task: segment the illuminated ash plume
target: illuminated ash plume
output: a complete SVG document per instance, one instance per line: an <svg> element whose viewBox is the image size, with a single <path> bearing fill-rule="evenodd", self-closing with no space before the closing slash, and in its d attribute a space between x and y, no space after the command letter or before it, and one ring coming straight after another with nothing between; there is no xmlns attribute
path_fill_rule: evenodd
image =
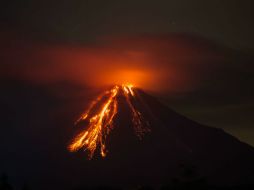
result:
<svg viewBox="0 0 254 190"><path fill-rule="evenodd" d="M149 123L145 121L141 113L135 106L131 101L136 98L134 90L133 85L129 84L124 84L122 85L115 85L112 89L107 91L100 95L97 99L92 102L86 112L84 112L81 116L75 123L76 124L86 120L88 121L88 126L84 126L87 128L81 132L76 136L68 147L71 152L77 151L82 148L88 151L89 159L91 159L96 151L97 147L100 149L100 153L102 157L105 157L107 153L106 144L106 139L108 135L113 128L114 127L113 122L114 117L117 115L118 106L118 102L117 98L119 94L125 95L124 96L132 115L132 121L136 135L141 139L145 133L151 131L148 127Z"/></svg>

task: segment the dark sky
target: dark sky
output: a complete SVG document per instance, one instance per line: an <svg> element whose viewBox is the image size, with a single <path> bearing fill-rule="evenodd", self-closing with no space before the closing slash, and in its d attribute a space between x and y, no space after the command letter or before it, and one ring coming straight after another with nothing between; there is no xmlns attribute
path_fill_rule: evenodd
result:
<svg viewBox="0 0 254 190"><path fill-rule="evenodd" d="M91 59L97 56L105 56L110 59L123 60L115 56L115 49L123 49L125 44L135 53L140 52L145 52L150 55L154 53L155 60L165 61L165 65L158 63L156 67L149 63L149 69L156 71L162 68L178 69L179 63L179 78L175 78L180 84L193 79L195 84L193 88L188 88L183 91L165 91L161 92L150 90L151 94L157 96L164 102L177 111L201 123L222 128L242 140L254 146L254 122L253 118L254 100L254 68L253 64L254 46L254 23L253 0L164 0L151 1L147 0L125 1L121 0L99 1L94 0L88 1L83 0L77 1L64 0L58 1L47 0L39 1L14 0L1 2L0 9L0 27L1 53L0 62L1 86L1 101L5 125L0 135L14 137L18 134L22 134L27 130L32 130L29 138L33 140L33 134L37 137L36 126L40 128L52 126L54 116L60 117L62 112L68 112L65 108L74 104L78 104L80 85L74 86L70 81L54 84L34 84L29 80L24 80L23 73L34 73L31 80L46 73L37 71L44 71L50 74L50 69L63 71L58 77L62 77L66 70L58 68L58 64L48 62L44 55L65 52L71 47L85 48L85 52L93 52L84 59ZM172 54L176 60L182 60L179 52L183 51L183 57L192 53L200 54L205 63L198 66L192 64L199 59L191 59L191 65L174 62L172 67L164 66L171 62L166 51L160 52L164 48L174 49L176 44L177 55ZM49 120L41 122L36 119L49 110L54 110L46 116ZM121 39L116 42L110 42L100 41L106 37L110 39ZM211 59L208 55L214 57L220 54L223 60ZM66 58L80 56L80 53L68 55ZM25 144L29 142L20 137L19 141ZM74 118L80 110L69 114ZM162 84L170 82L168 78L164 78ZM151 47L143 47L150 42ZM59 56L53 56L55 60L59 60ZM110 68L116 68L117 64L113 64ZM127 44L126 37L131 39ZM103 48L109 53L104 54ZM186 72L186 78L182 77ZM125 40L121 40L123 35ZM139 40L135 40L137 35ZM48 96L53 94L53 98ZM38 148L43 150L43 146ZM65 101L67 105L63 105Z"/></svg>
<svg viewBox="0 0 254 190"><path fill-rule="evenodd" d="M249 0L242 1L238 0L227 1L223 0L204 1L200 0L188 1L167 0L151 1L147 0L129 1L67 1L6 1L1 3L1 27L19 32L21 36L32 37L37 40L61 40L67 42L80 42L92 41L97 37L103 35L147 33L185 32L198 34L231 47L239 49L253 49L254 40L252 35L254 31L253 22L253 1Z"/></svg>

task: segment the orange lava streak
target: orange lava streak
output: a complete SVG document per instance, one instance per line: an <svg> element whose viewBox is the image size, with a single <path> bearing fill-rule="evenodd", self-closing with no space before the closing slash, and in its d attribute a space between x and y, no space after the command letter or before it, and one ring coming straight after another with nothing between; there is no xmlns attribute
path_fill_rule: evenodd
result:
<svg viewBox="0 0 254 190"><path fill-rule="evenodd" d="M132 103L130 98L134 98L135 96L133 89L133 85L129 84L125 84L121 86L116 85L110 90L105 92L101 95L94 101L91 104L86 112L77 120L75 124L79 123L79 122L84 120L88 120L89 122L88 128L77 135L72 142L67 148L72 152L78 151L79 149L83 148L89 152L89 158L92 158L96 149L99 144L100 148L100 153L102 157L105 157L107 153L106 144L106 140L107 136L110 132L113 127L113 120L117 112L117 96L120 90L122 91L126 99L127 103L130 108L132 115L132 123L133 121L135 131L138 137L140 138L147 132L151 130L144 126L144 123L147 124L144 120L141 114L135 107ZM95 106L99 104L105 97L107 97L105 101L98 112L93 115L91 113Z"/></svg>
<svg viewBox="0 0 254 190"><path fill-rule="evenodd" d="M84 120L87 118L90 112L99 101L106 95L110 93L110 91L107 91L105 92L99 96L98 96L96 100L92 101L92 102L89 107L85 112L86 113L83 113L79 119L75 122L75 125Z"/></svg>
<svg viewBox="0 0 254 190"><path fill-rule="evenodd" d="M150 128L148 128L149 122L145 121L145 120L142 115L140 111L139 112L132 103L130 99L131 98L135 98L133 88L132 90L133 86L131 85L123 85L124 93L126 100L132 113L132 121L134 126L134 130L135 130L137 136L141 139L145 133L150 132Z"/></svg>
<svg viewBox="0 0 254 190"><path fill-rule="evenodd" d="M106 102L102 107L102 108L98 114L96 114L89 119L89 126L87 130L82 132L78 135L77 136L69 146L69 150L72 152L76 151L84 147L89 150L89 158L92 158L98 144L100 144L101 154L103 157L106 156L106 147L105 143L106 135L108 134L110 129L110 125L112 125L112 121L117 111L117 106L115 98L119 90L119 86L116 86L110 91L110 95ZM88 115L89 115L92 108L101 98L94 102L96 103L92 103L92 104L86 113L85 112L86 117L80 117L83 119L81 120L86 119Z"/></svg>

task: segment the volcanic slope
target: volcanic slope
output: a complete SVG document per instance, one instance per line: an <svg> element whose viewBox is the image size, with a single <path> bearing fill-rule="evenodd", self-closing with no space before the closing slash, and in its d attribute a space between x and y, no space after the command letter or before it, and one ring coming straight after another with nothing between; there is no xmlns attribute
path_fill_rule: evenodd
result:
<svg viewBox="0 0 254 190"><path fill-rule="evenodd" d="M117 113L112 120L114 126L106 140L107 156L103 158L100 156L100 152L96 150L92 159L88 160L83 152L77 153L79 157L84 157L82 162L80 158L79 161L86 165L86 177L91 183L95 178L97 184L112 184L124 186L141 185L157 185L166 184L174 178L179 175L179 171L184 167L194 169L197 176L205 178L208 183L218 185L231 185L248 184L253 180L254 172L254 148L240 141L236 138L228 134L221 129L202 125L187 118L175 112L159 102L157 99L147 94L142 90L134 88L135 96L130 99L135 109L139 111L144 119L143 125L150 129L142 137L138 137L133 126L133 116L125 97L122 92L117 95Z"/></svg>

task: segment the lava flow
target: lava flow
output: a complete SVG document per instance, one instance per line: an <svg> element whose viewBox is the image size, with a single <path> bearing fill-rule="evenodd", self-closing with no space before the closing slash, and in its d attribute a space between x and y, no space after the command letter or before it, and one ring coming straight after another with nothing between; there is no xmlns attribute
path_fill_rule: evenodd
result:
<svg viewBox="0 0 254 190"><path fill-rule="evenodd" d="M132 115L132 120L135 132L140 139L145 133L151 130L147 127L148 123L144 121L144 119L140 111L139 112L133 103L132 103L131 99L136 97L135 96L133 85L129 84L125 85L115 85L112 89L105 92L99 96L96 100L92 102L87 111L82 114L75 124L79 123L86 120L88 121L88 126L86 126L86 129L81 132L76 136L68 147L71 152L77 151L83 148L88 151L89 158L90 160L93 156L98 145L99 147L101 156L105 157L107 153L106 144L106 139L108 135L113 128L113 120L117 113L118 103L117 96L121 93L123 94L131 111Z"/></svg>

